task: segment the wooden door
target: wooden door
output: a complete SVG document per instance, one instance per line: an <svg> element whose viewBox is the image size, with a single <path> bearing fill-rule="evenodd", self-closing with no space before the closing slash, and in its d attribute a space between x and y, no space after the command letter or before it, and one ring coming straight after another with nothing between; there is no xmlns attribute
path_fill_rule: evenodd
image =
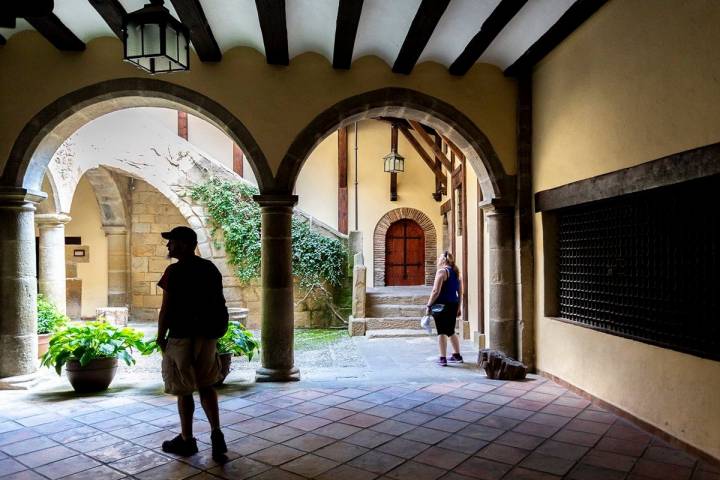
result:
<svg viewBox="0 0 720 480"><path fill-rule="evenodd" d="M396 222L391 225L386 235L385 280L385 286L416 285L424 285L425 275L424 267L425 259L424 251L425 246L423 229L414 221L407 218Z"/></svg>

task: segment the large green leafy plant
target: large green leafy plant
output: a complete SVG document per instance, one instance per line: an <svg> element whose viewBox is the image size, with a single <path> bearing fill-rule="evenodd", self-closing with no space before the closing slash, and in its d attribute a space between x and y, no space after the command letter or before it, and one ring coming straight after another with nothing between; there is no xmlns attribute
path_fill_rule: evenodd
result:
<svg viewBox="0 0 720 480"><path fill-rule="evenodd" d="M37 334L46 334L54 332L65 325L69 321L68 317L61 313L57 309L44 295L39 294L37 300L37 313L38 317L37 326Z"/></svg>
<svg viewBox="0 0 720 480"><path fill-rule="evenodd" d="M226 333L218 340L217 349L219 354L229 353L235 356L247 356L248 360L252 360L253 356L259 351L259 343L254 337L251 332L246 329L243 325L236 322L230 322Z"/></svg>
<svg viewBox="0 0 720 480"><path fill-rule="evenodd" d="M121 328L107 323L94 321L81 324L71 323L65 328L59 330L51 337L48 350L41 359L41 366L54 367L59 376L62 368L69 360L78 360L81 366L86 366L91 360L102 358L119 358L129 365L136 363L132 355L134 349L143 354L149 354L157 349L155 342L145 342L141 331L127 327Z"/></svg>
<svg viewBox="0 0 720 480"><path fill-rule="evenodd" d="M210 217L211 232L218 246L218 233L222 231L224 247L228 255L229 263L235 268L235 274L242 282L247 283L260 276L261 246L261 214L259 205L251 199L259 193L258 189L244 183L211 178L204 183L191 188L191 196L194 200L204 202ZM341 285L345 271L346 248L339 240L324 236L313 230L305 219L294 216L292 222L292 249L293 273L297 278L301 288L307 290L322 289L325 284L336 287Z"/></svg>

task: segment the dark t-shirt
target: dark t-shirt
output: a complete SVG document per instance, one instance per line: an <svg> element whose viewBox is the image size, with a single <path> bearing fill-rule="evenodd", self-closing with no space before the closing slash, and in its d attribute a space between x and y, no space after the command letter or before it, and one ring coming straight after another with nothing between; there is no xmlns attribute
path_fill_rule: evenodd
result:
<svg viewBox="0 0 720 480"><path fill-rule="evenodd" d="M218 268L210 261L192 254L192 256L172 264L167 267L158 284L169 296L166 314L169 328L169 337L176 338L186 338L198 336L208 336L207 330L203 328L216 315L226 314L225 300L222 287L222 277Z"/></svg>

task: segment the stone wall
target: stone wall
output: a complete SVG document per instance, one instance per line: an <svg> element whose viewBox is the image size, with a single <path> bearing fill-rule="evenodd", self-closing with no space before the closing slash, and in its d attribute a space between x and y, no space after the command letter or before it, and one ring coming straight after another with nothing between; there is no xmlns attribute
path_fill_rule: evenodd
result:
<svg viewBox="0 0 720 480"><path fill-rule="evenodd" d="M172 204L162 193L144 181L135 179L132 183L133 187L130 200L131 236L130 242L131 254L131 285L132 299L130 315L133 320L146 321L156 321L162 301L162 290L156 285L170 261L166 257L166 242L159 234L179 225L191 226L177 207ZM224 293L228 307L243 307L249 309L246 325L252 329L260 329L261 299L261 289L258 281L242 286L233 273L232 268L227 262L225 251L210 240L209 245L210 256L204 254L217 266L223 277ZM302 328L337 326L342 323L324 303L300 291L296 284L295 291L295 326ZM199 226L199 238L209 238L206 213L200 205L190 204L192 211L196 213L203 226ZM336 307L339 313L346 317L344 309ZM337 297L343 297L337 292L329 292ZM182 199L191 202L187 196Z"/></svg>

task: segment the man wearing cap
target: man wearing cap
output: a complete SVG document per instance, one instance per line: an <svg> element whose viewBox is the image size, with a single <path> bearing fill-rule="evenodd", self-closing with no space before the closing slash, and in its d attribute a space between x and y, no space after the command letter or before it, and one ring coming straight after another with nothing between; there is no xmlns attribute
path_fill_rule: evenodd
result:
<svg viewBox="0 0 720 480"><path fill-rule="evenodd" d="M158 321L158 333L157 342L163 352L162 373L165 386L165 392L176 395L181 425L181 435L162 443L163 451L189 457L199 451L192 430L193 416L195 408L193 392L198 389L202 407L205 412L211 427L212 457L218 462L226 461L227 448L220 427L218 401L213 385L220 379L220 362L216 352L217 338L222 335L215 326L224 319L227 329L227 313L222 287L222 276L213 263L196 255L197 236L191 228L179 226L161 234L167 241L168 257L179 260L167 267L158 284L163 290L163 299Z"/></svg>

